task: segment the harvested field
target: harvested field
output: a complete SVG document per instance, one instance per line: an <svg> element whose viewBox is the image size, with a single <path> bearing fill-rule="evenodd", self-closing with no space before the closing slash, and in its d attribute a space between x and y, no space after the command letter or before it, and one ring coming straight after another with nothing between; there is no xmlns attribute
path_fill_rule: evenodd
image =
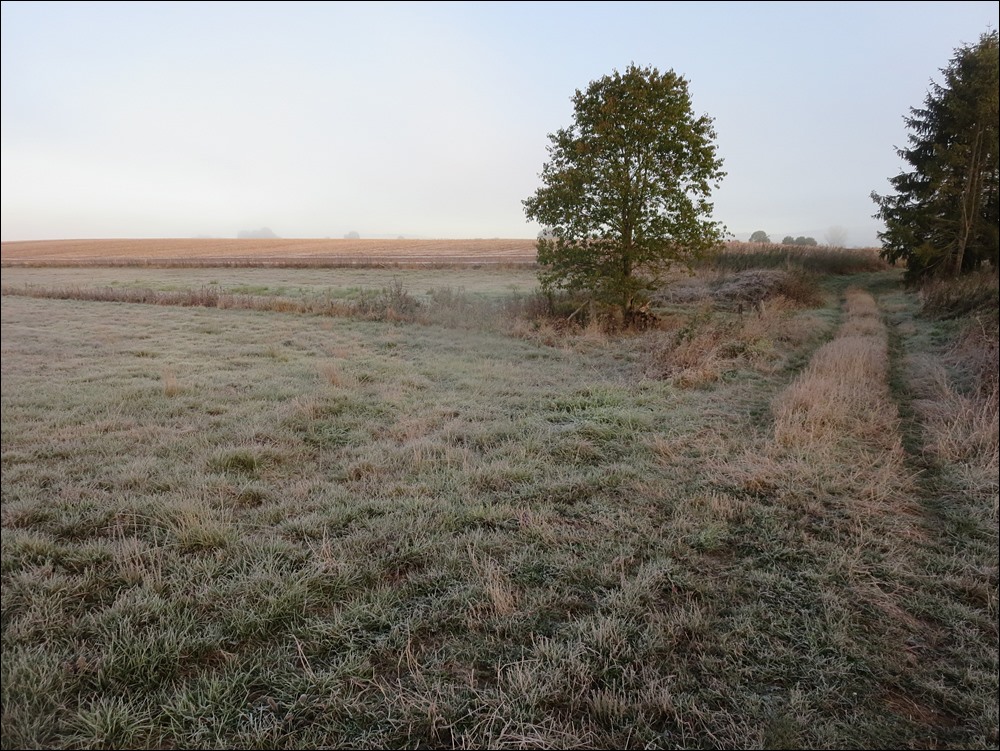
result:
<svg viewBox="0 0 1000 751"><path fill-rule="evenodd" d="M460 266L471 265L530 266L535 264L536 251L534 239L471 239L467 240L377 239L195 239L101 239L7 242L0 245L0 260L3 266L79 266L102 265L127 266L293 266L322 267L386 265L391 266Z"/></svg>

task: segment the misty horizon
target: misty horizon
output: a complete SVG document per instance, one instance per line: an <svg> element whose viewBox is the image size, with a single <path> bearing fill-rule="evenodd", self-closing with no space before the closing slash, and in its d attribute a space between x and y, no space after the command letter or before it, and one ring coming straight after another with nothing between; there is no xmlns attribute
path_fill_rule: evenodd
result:
<svg viewBox="0 0 1000 751"><path fill-rule="evenodd" d="M902 166L894 148L905 142L908 109L919 105L956 48L997 22L995 2L919 3L901 15L896 3L731 3L720 13L718 3L586 3L568 12L562 3L252 3L250 4L2 4L2 189L0 233L3 241L71 239L234 237L266 227L285 238L340 238L353 231L367 238L534 238L541 228L526 219L521 202L538 187L550 134L571 124L573 92L631 62L677 72L688 81L695 113L713 117L725 178L713 195L714 215L738 241L761 229L777 242L784 236L843 237L848 247L878 245L871 191L883 192Z"/></svg>

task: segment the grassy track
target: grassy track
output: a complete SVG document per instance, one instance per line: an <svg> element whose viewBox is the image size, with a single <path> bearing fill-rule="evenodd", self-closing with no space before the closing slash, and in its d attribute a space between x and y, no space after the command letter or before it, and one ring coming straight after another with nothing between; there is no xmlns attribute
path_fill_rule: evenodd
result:
<svg viewBox="0 0 1000 751"><path fill-rule="evenodd" d="M950 331L915 316L915 303L887 274L832 281L816 310L770 300L748 313L696 303L667 308L663 328L628 338L517 327L513 337L494 326L408 324L272 312L3 296L2 328L3 747L802 747L989 747L997 742L996 494L941 454L933 477L915 476L914 457L932 442L911 355L935 351L930 338ZM302 297L295 279L268 277L260 294ZM508 285L487 277L459 285L490 301ZM162 276L142 280L159 289L202 287L203 279Z"/></svg>

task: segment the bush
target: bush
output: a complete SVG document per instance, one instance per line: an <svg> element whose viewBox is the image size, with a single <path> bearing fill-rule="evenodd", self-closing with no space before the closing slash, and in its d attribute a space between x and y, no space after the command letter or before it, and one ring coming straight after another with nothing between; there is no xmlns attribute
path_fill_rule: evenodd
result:
<svg viewBox="0 0 1000 751"><path fill-rule="evenodd" d="M420 301L411 294L399 279L394 279L391 285L376 291L363 291L354 305L354 312L361 317L376 320L403 321L414 321L421 306Z"/></svg>

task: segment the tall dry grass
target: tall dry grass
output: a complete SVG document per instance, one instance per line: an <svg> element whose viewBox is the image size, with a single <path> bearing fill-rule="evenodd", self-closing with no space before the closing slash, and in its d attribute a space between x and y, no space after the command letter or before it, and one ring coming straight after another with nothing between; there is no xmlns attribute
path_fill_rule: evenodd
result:
<svg viewBox="0 0 1000 751"><path fill-rule="evenodd" d="M884 271L890 268L875 248L850 249L830 246L803 247L774 244L731 242L725 244L715 253L702 260L701 264L718 270L737 271L750 269L773 268L799 269L814 273L840 275Z"/></svg>
<svg viewBox="0 0 1000 751"><path fill-rule="evenodd" d="M655 377L664 378L683 388L699 387L718 382L727 373L744 367L764 373L774 373L787 366L789 357L808 342L823 334L825 324L797 301L778 293L737 310L719 310L712 299L703 299L688 313L666 317L661 324L661 329L652 335L653 343L650 370Z"/></svg>
<svg viewBox="0 0 1000 751"><path fill-rule="evenodd" d="M930 280L920 288L921 312L926 318L962 321L959 331L943 351L922 353L911 362L912 384L917 396L914 405L922 425L925 454L934 461L949 466L962 475L961 482L968 492L991 501L993 518L997 520L1000 453L998 437L999 397L997 362L1000 357L1000 304L998 300L998 277L996 269L987 269L955 278Z"/></svg>
<svg viewBox="0 0 1000 751"><path fill-rule="evenodd" d="M991 506L994 523L998 518L998 474L1000 470L1000 389L997 365L1000 348L997 321L971 318L946 349L939 353L925 352L910 359L911 386L916 396L913 405L921 424L925 454L933 461L948 467L959 475L961 484L967 492L986 501Z"/></svg>
<svg viewBox="0 0 1000 751"><path fill-rule="evenodd" d="M998 299L1000 299L1000 280L996 269L989 269L952 278L933 279L925 283L919 290L923 313L933 318L956 318L972 315L984 315L995 320L998 312Z"/></svg>

